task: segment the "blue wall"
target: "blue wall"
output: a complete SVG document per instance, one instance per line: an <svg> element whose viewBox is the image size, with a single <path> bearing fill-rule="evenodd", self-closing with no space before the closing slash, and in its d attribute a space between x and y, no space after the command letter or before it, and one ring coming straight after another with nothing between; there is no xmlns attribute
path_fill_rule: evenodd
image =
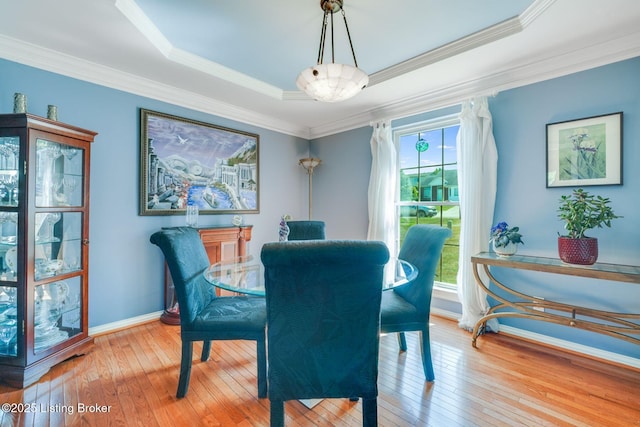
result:
<svg viewBox="0 0 640 427"><path fill-rule="evenodd" d="M260 134L260 214L244 215L245 223L254 225L252 240L249 245L250 252L256 256L264 242L277 240L277 227L281 215L287 213L297 218L304 218L307 214L307 183L305 171L298 164L298 159L308 155L308 141L214 116L6 61L0 59L0 113L12 113L14 92L22 92L28 96L28 112L45 117L48 103L58 105L60 121L95 131L99 133L92 147L91 172L91 196L89 300L89 326L94 327L158 311L163 308L163 259L159 249L149 243L149 236L161 227L184 225L184 216L138 216L139 108L145 108L205 122ZM230 215L201 215L200 225L231 225Z"/></svg>
<svg viewBox="0 0 640 427"><path fill-rule="evenodd" d="M495 211L495 221L505 220L511 225L519 225L524 236L525 245L519 248L519 253L557 257L557 234L563 232L563 223L557 217L557 206L561 195L570 193L571 188L545 188L546 172L546 124L623 111L623 186L585 187L587 191L610 198L615 212L625 217L613 221L612 228L597 229L586 234L599 240L599 261L635 265L640 265L640 230L638 226L640 215L640 170L637 166L640 158L640 57L618 63L500 93L489 102L494 122L494 133L499 154L498 171L498 194ZM496 269L496 277L523 292L553 300L620 312L640 313L640 285ZM600 335L551 324L515 319L503 319L501 323L633 357L640 358L640 346Z"/></svg>
<svg viewBox="0 0 640 427"><path fill-rule="evenodd" d="M546 169L546 123L624 111L623 150L624 186L588 187L591 192L609 197L616 212L624 218L613 221L613 228L594 231L591 235L600 239L600 261L640 265L640 169L636 166L640 159L640 57L630 60L503 92L489 100L499 157L498 168L498 191L494 218L521 227L525 243L518 251L524 254L557 257L557 234L563 231L563 225L556 215L558 200L562 194L569 194L570 188L547 189L545 185ZM367 203L366 198L371 161L369 145L372 129L368 127L311 141L311 150L332 164L318 173L314 194L316 216L327 221L331 226L355 238L366 238ZM619 312L640 313L640 285L496 269L496 276L523 292L558 301L597 307ZM640 359L640 346L597 334L545 323L513 319L500 319L504 324ZM459 111L458 106L393 121L393 125L398 126L421 121Z"/></svg>

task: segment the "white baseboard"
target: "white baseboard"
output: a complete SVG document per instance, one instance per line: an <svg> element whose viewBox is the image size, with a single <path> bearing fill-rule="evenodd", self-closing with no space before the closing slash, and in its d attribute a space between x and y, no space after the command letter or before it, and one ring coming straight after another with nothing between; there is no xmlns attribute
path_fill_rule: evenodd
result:
<svg viewBox="0 0 640 427"><path fill-rule="evenodd" d="M154 320L159 319L163 311L156 312L150 313L143 315L134 317L115 322L110 323L94 327L89 327L89 335L94 336L101 335L119 330L135 326Z"/></svg>
<svg viewBox="0 0 640 427"><path fill-rule="evenodd" d="M455 320L457 321L461 316L461 314L459 313L449 311L433 307L431 307L430 313L431 313L438 316L439 317Z"/></svg>
<svg viewBox="0 0 640 427"><path fill-rule="evenodd" d="M635 358L611 352L564 340L508 326L501 324L500 331L510 335L520 337L527 340L539 342L547 345L569 351L575 353L582 354L589 357L611 362L617 364L628 366L635 369L640 369L640 359Z"/></svg>
<svg viewBox="0 0 640 427"><path fill-rule="evenodd" d="M608 362L640 370L640 359L627 356L564 340L501 324L500 325L500 331L513 336L540 343L563 350ZM461 315L457 313L431 307L431 313L437 316L457 321Z"/></svg>

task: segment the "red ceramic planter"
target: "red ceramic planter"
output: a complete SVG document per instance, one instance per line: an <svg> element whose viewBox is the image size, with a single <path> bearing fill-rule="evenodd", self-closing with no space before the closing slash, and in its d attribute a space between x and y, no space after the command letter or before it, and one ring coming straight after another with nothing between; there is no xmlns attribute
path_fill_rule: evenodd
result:
<svg viewBox="0 0 640 427"><path fill-rule="evenodd" d="M587 237L576 239L560 236L558 239L558 250L560 259L565 262L571 264L586 265L590 265L595 263L598 257L598 242L596 238Z"/></svg>

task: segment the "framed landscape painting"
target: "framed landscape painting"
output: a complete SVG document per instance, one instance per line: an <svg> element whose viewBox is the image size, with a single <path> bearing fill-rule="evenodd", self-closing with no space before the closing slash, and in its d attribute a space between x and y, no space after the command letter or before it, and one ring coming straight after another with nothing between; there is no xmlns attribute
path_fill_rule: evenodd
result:
<svg viewBox="0 0 640 427"><path fill-rule="evenodd" d="M546 125L547 135L547 187L587 186L606 185L622 185L622 124L623 112L610 114L569 121L554 123Z"/></svg>
<svg viewBox="0 0 640 427"><path fill-rule="evenodd" d="M259 139L258 135L157 112L141 109L140 114L141 135L140 140L140 215L165 215L184 214L188 205L197 205L201 214L259 213L259 172L258 167Z"/></svg>

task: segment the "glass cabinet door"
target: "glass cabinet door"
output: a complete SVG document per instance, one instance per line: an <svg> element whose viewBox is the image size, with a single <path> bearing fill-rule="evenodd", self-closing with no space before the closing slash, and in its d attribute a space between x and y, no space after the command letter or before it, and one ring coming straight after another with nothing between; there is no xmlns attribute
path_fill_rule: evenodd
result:
<svg viewBox="0 0 640 427"><path fill-rule="evenodd" d="M34 273L35 280L41 280L58 275L81 270L82 240L82 212L42 212L35 214L35 250Z"/></svg>
<svg viewBox="0 0 640 427"><path fill-rule="evenodd" d="M83 176L83 150L73 146L37 138L36 143L36 207L55 207L82 206Z"/></svg>
<svg viewBox="0 0 640 427"><path fill-rule="evenodd" d="M18 186L19 152L19 137L0 137L0 206L18 206Z"/></svg>
<svg viewBox="0 0 640 427"><path fill-rule="evenodd" d="M19 176L19 156L20 140L18 136L6 136L0 138L0 261L0 281L8 281L15 282L17 279L17 232L18 214L15 208L18 206Z"/></svg>
<svg viewBox="0 0 640 427"><path fill-rule="evenodd" d="M34 316L32 324L34 329L34 353L45 351L74 336L82 333L82 281L85 276L71 274L82 270L83 205L84 171L84 149L37 137L36 142L35 189L34 246L33 276L36 282L44 282L34 286ZM64 279L60 280L56 277L63 275Z"/></svg>
<svg viewBox="0 0 640 427"><path fill-rule="evenodd" d="M17 333L18 329L17 314L17 288L14 286L0 286L0 356L17 356Z"/></svg>
<svg viewBox="0 0 640 427"><path fill-rule="evenodd" d="M18 326L17 295L18 291L17 286L18 260L17 242L18 232L18 214L17 210L19 185L19 158L20 138L16 136L5 136L0 138L0 281L13 283L0 283L0 356L17 356L17 338Z"/></svg>
<svg viewBox="0 0 640 427"><path fill-rule="evenodd" d="M81 319L82 312L81 277L77 276L63 281L58 281L36 286L34 298L35 303L34 318L34 351L37 352L45 350L80 333L82 324Z"/></svg>

